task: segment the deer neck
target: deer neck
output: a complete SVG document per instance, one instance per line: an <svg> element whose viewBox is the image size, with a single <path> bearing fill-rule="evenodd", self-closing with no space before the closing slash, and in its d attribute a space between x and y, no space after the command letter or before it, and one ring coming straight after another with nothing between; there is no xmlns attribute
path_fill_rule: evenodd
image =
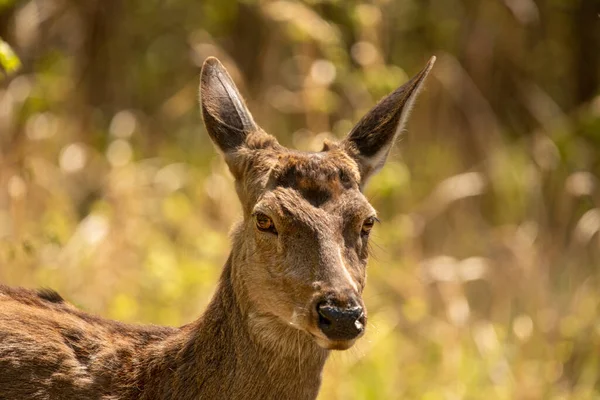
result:
<svg viewBox="0 0 600 400"><path fill-rule="evenodd" d="M329 352L319 347L307 334L285 324L273 317L256 313L244 294L244 288L235 276L234 254L231 254L225 266L215 294L205 313L198 321L182 328L182 334L171 349L177 348L178 367L176 372L178 381L195 382L196 393L189 398L271 399L315 399L320 386L322 370ZM194 363L199 369L186 364L183 360ZM185 373L195 375L186 378Z"/></svg>

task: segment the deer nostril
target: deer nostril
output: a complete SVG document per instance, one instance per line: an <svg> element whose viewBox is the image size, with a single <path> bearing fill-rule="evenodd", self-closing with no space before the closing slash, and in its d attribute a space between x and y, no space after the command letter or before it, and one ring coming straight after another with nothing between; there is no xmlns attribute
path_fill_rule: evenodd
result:
<svg viewBox="0 0 600 400"><path fill-rule="evenodd" d="M361 312L359 316L355 321L355 325L356 329L361 330L361 331L364 330L365 327L364 327L366 320L365 322L365 317L364 313L361 308Z"/></svg>
<svg viewBox="0 0 600 400"><path fill-rule="evenodd" d="M332 321L332 317L330 312L328 311L329 307L318 305L317 309L319 320L318 322L320 327L323 326L327 326L331 325Z"/></svg>
<svg viewBox="0 0 600 400"><path fill-rule="evenodd" d="M332 305L326 302L322 302L317 305L317 310L319 317L319 325L329 326L330 325L340 318L341 314L339 308Z"/></svg>

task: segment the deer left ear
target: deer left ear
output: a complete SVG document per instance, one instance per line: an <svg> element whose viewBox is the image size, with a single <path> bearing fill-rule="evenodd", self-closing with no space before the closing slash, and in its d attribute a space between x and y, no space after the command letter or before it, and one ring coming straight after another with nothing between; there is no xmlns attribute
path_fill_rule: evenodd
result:
<svg viewBox="0 0 600 400"><path fill-rule="evenodd" d="M368 179L383 166L395 140L403 128L407 120L414 102L423 86L425 80L434 65L436 58L432 56L425 68L405 84L384 98L361 119L342 143L343 148L356 160L359 166L361 177L361 188L365 185Z"/></svg>
<svg viewBox="0 0 600 400"><path fill-rule="evenodd" d="M205 125L211 139L226 155L245 145L247 135L260 129L255 122L236 86L222 64L215 57L209 57L204 63L201 71L200 94L200 103Z"/></svg>

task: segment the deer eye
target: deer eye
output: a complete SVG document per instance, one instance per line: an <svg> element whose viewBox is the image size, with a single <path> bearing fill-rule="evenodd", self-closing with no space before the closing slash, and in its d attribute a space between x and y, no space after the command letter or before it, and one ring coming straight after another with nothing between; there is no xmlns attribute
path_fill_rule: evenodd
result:
<svg viewBox="0 0 600 400"><path fill-rule="evenodd" d="M369 235L372 229L374 224L377 220L377 218L375 217L368 217L363 223L361 231L361 234L365 235Z"/></svg>
<svg viewBox="0 0 600 400"><path fill-rule="evenodd" d="M263 232L270 232L276 234L277 234L277 231L273 222L271 218L270 218L266 215L262 213L256 213L255 216L256 223L257 229Z"/></svg>

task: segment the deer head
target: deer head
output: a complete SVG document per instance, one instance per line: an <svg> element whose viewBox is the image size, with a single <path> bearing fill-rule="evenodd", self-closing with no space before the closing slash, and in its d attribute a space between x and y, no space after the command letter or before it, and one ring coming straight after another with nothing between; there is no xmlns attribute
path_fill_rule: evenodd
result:
<svg viewBox="0 0 600 400"><path fill-rule="evenodd" d="M224 155L227 164L235 179L236 189L243 208L243 220L234 231L233 276L239 294L245 297L248 315L263 317L298 330L325 349L348 349L365 332L367 314L361 295L365 285L369 235L378 217L362 191L369 178L382 167L396 138L402 130L412 106L435 60L431 59L425 68L408 82L386 97L361 119L345 139L338 143L326 142L321 152L302 152L285 148L256 124L228 73L216 58L209 58L204 63L201 75L201 108L206 128L211 138Z"/></svg>

